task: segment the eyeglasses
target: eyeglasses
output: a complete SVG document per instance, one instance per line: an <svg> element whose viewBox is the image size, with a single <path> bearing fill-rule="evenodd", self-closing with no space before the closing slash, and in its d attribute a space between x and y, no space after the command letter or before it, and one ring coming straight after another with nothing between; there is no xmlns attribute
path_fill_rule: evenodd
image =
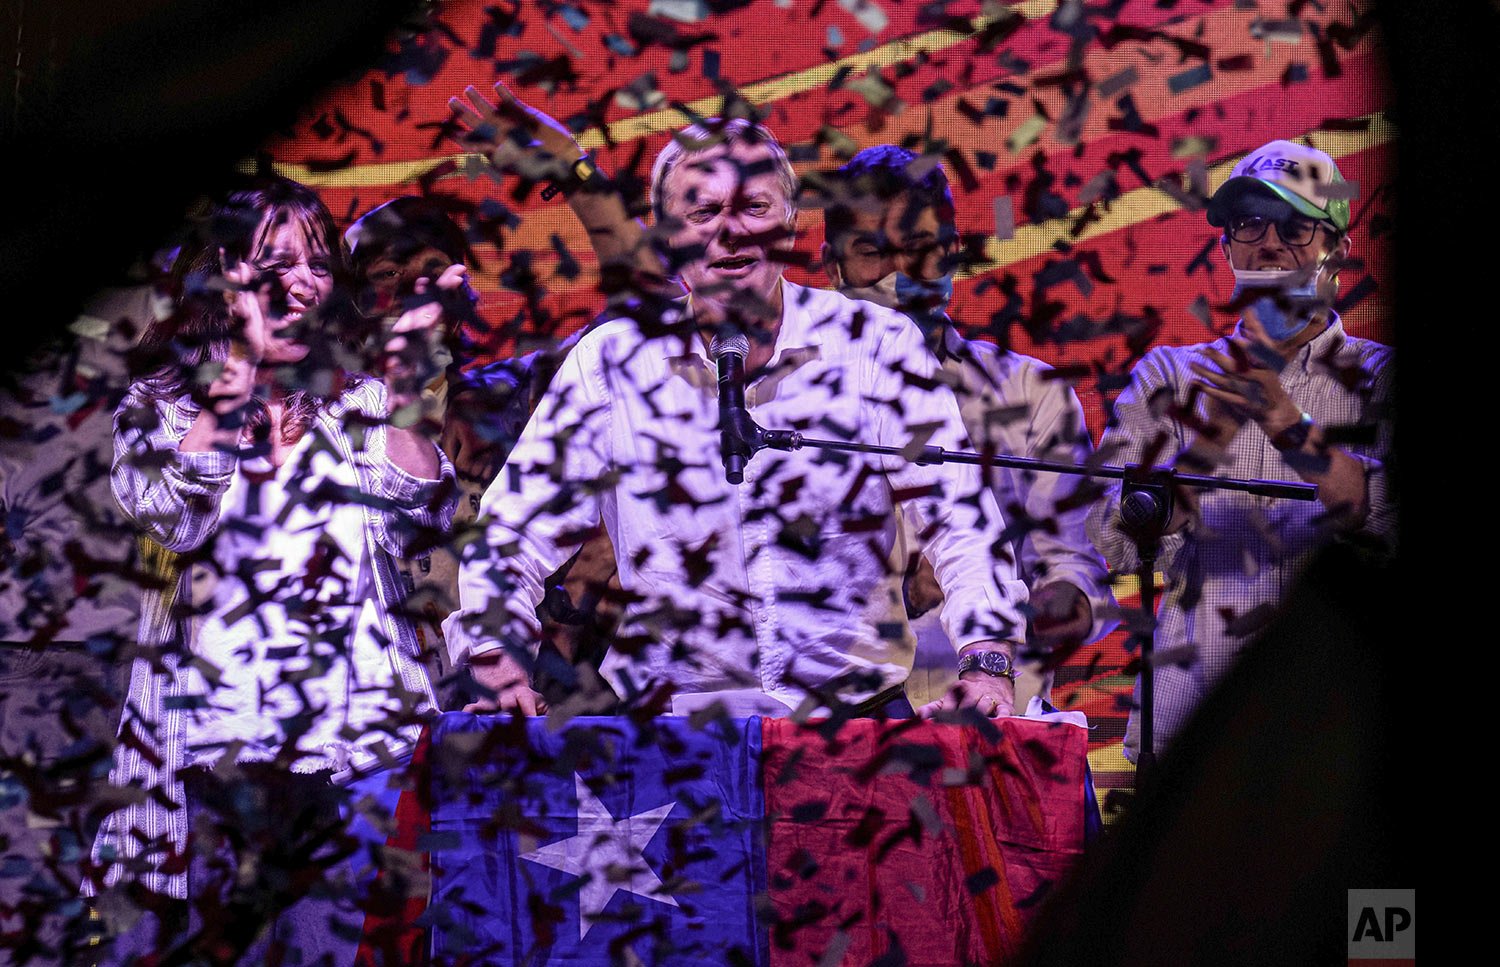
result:
<svg viewBox="0 0 1500 967"><path fill-rule="evenodd" d="M1277 222L1259 215L1232 216L1228 221L1227 232L1231 240L1243 244L1254 244L1263 239L1271 225L1275 224L1279 239L1287 245L1298 248L1311 244L1321 223L1295 214Z"/></svg>

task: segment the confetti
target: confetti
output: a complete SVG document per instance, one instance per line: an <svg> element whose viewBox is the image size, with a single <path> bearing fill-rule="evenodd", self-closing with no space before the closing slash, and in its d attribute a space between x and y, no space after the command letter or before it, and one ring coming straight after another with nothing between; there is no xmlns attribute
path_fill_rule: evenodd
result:
<svg viewBox="0 0 1500 967"><path fill-rule="evenodd" d="M1039 115L1033 115L1016 128L1007 139L1006 148L1012 154L1016 154L1036 142L1047 127L1047 120Z"/></svg>
<svg viewBox="0 0 1500 967"><path fill-rule="evenodd" d="M1011 345L1055 364L1038 381L1083 399L1070 430L1135 439L1131 378L1171 348L1224 335L1235 322L1219 235L1201 217L1212 170L1248 148L1246 131L1332 145L1358 160L1368 201L1351 231L1370 264L1344 263L1336 306L1350 335L1377 332L1386 318L1381 261L1393 224L1384 169L1393 150L1383 93L1363 83L1378 43L1365 16L1338 23L1321 2L1244 14L1245 3L1059 4L632 0L610 3L450 2L403 26L369 72L306 108L260 157L310 181L343 226L395 194L421 194L453 216L480 302L451 306L467 363L448 372L449 414L482 414L472 427L412 401L345 424L351 441L405 426L453 448L466 524L393 535L433 554L406 562L399 609L371 606L378 622L400 612L422 627L409 653L446 651L437 625L457 604L432 576L461 549L495 552L495 590L511 598L507 568L522 544L494 545L474 519L487 482L519 495L528 475L485 449L514 443L567 353L558 343L625 315L678 351L685 337L632 270L593 253L564 196L540 200L552 171L536 163L497 167L490 159L531 143L456 139L464 124L440 106L470 80L485 98L494 79L584 143L606 175L587 190L619 191L623 209L651 224L647 185L654 153L681 120L698 115L757 116L783 137L811 208L827 210L831 168L882 142L913 150L907 177L931 176L941 159L956 205L954 326L1001 360ZM130 384L120 364L148 326L174 317L171 297L74 322L74 334L108 346L114 358L55 359L42 378L0 388L0 618L6 642L61 639L64 616L122 594L120 628L89 638L88 649L124 672L135 655L141 596L176 584L144 559L108 485L115 458L110 421ZM354 643L356 625L325 605L354 595L364 553L359 533L342 545L295 526L296 514L379 515L390 502L346 476L309 481L308 500L280 509L264 403L235 470L273 508L263 522L234 512L192 556L223 583L264 575L268 591L231 613L257 624L271 605L315 631L256 651L285 664L255 701L275 729L318 722L316 687ZM561 699L547 724L493 722L436 756L453 777L492 766L497 749L517 757L472 816L525 853L565 840L516 813L519 774L560 780L559 815L574 823L585 799L603 829L665 804L624 805L616 790L640 787L640 751L660 749L676 789L714 778L710 763L673 756L687 745L653 716L666 707L645 695L618 727L555 728L598 711L578 701L596 668L539 658L539 681ZM835 817L820 753L849 734L827 724L813 728L801 767L766 773L813 786L779 813L865 842L872 876L956 829L935 786L1016 782L1019 771L938 755L906 725L884 734L856 783L917 783L880 810ZM756 636L756 602L727 594L722 616L644 582L612 583L613 549L586 575L592 532L569 524L557 546L581 551L575 574L558 576L540 606L570 638L639 658L656 646L710 633L718 642ZM16 905L7 937L49 938L33 912L96 909L110 930L140 914L130 898L111 891L88 909L76 897L90 849L77 814L65 811L22 735L0 773L0 814L12 816L0 878L41 892ZM767 544L746 557L783 552L824 578L779 598L782 608L841 611L857 555L882 560L885 516L871 512L831 520L816 511L818 487L760 453L739 496L753 505ZM678 939L647 921L688 911L718 879L696 879L692 862L721 857L730 829L724 802L682 796L643 858L664 892L621 899L587 929L605 960L672 961ZM666 429L635 438L614 469L643 501L693 517L722 504L716 448L688 452L690 412L654 386L645 402ZM894 926L889 949L866 950L874 910L844 904L777 919L773 942L805 963L896 961L918 949ZM91 822L114 805L175 802L102 780L112 750L160 764L161 736L137 718L57 774L68 797L87 791ZM585 878L526 859L545 881L505 924L553 950L579 936ZM1070 693L1117 737L1130 711L1123 634L1069 661ZM683 590L715 589L725 543L717 532L663 538L633 555L636 574L683 572ZM618 479L569 479L569 466L589 451L583 415L555 433L540 460L563 508L595 501ZM370 369L366 351L338 345L275 378L283 391L336 396L345 374ZM805 882L838 897L826 851L804 848L766 873L760 907L774 904L779 880ZM1387 427L1362 410L1322 421L1326 442L1379 457ZM804 210L797 247L767 258L817 286L820 214ZM229 568L218 556L233 541L254 545L270 528L312 535L306 560L280 561L293 535ZM835 503L855 510L882 478L851 472L861 463L844 453L808 461L814 471L850 471ZM1000 506L1009 536L1059 531L1066 509ZM1371 389L1376 369L1329 358L1324 401ZM231 679L226 665L202 663L203 692L170 698L170 711L211 710ZM380 850L396 827L378 790L364 789L339 805L381 827ZM834 404L798 428L809 435L857 438L861 422ZM875 894L935 903L943 894L916 872L881 880ZM466 848L464 832L404 833L403 858ZM1249 601L1199 624L1206 635L1253 630L1264 617ZM744 726L721 701L680 720L695 734ZM995 868L965 871L967 892L992 900L1013 874L996 858ZM900 394L865 401L916 440L912 400ZM983 427L999 434L1027 424L1031 406L1011 401L993 406ZM961 384L914 368L915 353L895 367L903 391ZM122 415L122 433L161 433L162 417L139 407ZM395 767L403 721L389 723L370 761ZM877 644L910 641L909 623L889 615L871 625ZM1281 516L1265 514L1234 532L1281 543ZM168 480L172 455L161 449L136 462L144 478ZM490 913L472 896L454 896L427 917ZM186 288L221 301L227 287L213 266ZM307 444L322 467L348 469L336 443ZM445 336L436 331L412 353L414 365L432 366ZM1184 403L1167 389L1150 416L1167 423ZM11 730L27 689L11 689L0 717ZM603 374L612 392L634 392L623 363ZM1297 109L1250 94L1278 80ZM1237 547L1223 557L1249 572L1268 565ZM1174 603L1213 599L1206 589L1174 584ZM44 833L45 855L14 838L12 828ZM67 448L92 427L102 445L85 454ZM1083 510L1105 490L1078 487L1070 509ZM1273 45L1304 43L1316 49L1292 62ZM604 627L596 603L637 623ZM1161 654L1197 662L1200 650L1164 645ZM1327 198L1358 199L1360 185L1334 185ZM1160 81L1192 103L1167 108ZM1346 88L1377 92L1347 105L1336 100ZM870 311L849 326L863 332L884 317ZM692 260L692 251L670 251L669 272ZM1012 897L1020 910L1039 894L1023 888ZM765 377L793 386L795 366ZM1150 460L1171 461L1176 444L1165 444ZM70 696L70 715L95 700ZM914 509L933 495L901 494ZM372 706L393 699L372 685Z"/></svg>
<svg viewBox="0 0 1500 967"><path fill-rule="evenodd" d="M1012 201L1008 195L996 196L993 203L994 213L994 237L1000 241L1008 241L1014 237L1015 229L1015 217Z"/></svg>
<svg viewBox="0 0 1500 967"><path fill-rule="evenodd" d="M1168 81L1168 87L1171 93L1179 94L1207 83L1212 79L1212 71L1207 62L1169 76Z"/></svg>
<svg viewBox="0 0 1500 967"><path fill-rule="evenodd" d="M648 10L649 15L662 17L682 23L696 23L707 19L710 15L707 0L651 0Z"/></svg>
<svg viewBox="0 0 1500 967"><path fill-rule="evenodd" d="M858 22L870 33L875 34L885 29L889 22L888 16L876 0L838 0L839 6L853 15Z"/></svg>
<svg viewBox="0 0 1500 967"><path fill-rule="evenodd" d="M571 29L576 32L580 32L590 24L590 16L583 10L570 4L564 4L559 9L560 15Z"/></svg>
<svg viewBox="0 0 1500 967"><path fill-rule="evenodd" d="M1097 89L1099 96L1103 98L1112 98L1117 94L1127 89L1139 82L1139 74L1134 66L1130 66L1106 78L1098 84Z"/></svg>

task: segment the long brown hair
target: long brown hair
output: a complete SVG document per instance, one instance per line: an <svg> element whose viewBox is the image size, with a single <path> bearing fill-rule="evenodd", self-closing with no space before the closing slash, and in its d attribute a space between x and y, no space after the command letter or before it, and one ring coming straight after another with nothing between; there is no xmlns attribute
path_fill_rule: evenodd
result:
<svg viewBox="0 0 1500 967"><path fill-rule="evenodd" d="M314 191L290 179L261 174L223 196L193 227L191 236L174 261L167 288L174 299L174 312L149 326L136 353L137 370L148 373L137 383L149 399L174 400L190 394L196 370L206 362L227 360L237 324L224 299L224 266L252 261L278 225L296 222L310 245L326 256L334 283L331 295L308 314L317 324L309 332L310 353L294 370L299 386L323 389L297 389L287 395L283 432L291 439L299 437L315 414L352 382L364 377L344 375L350 352L364 343L369 326L351 302L353 275L344 243L326 206ZM254 405L246 420L253 429L266 423L264 408ZM335 372L336 378L315 378L319 370Z"/></svg>

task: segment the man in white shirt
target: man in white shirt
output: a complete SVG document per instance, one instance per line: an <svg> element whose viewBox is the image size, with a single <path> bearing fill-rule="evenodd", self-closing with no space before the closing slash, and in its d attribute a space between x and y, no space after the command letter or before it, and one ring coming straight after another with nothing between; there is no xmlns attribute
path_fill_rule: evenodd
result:
<svg viewBox="0 0 1500 967"><path fill-rule="evenodd" d="M899 537L896 507L911 521L945 593L943 621L956 647L975 656L953 691L925 709L972 707L989 716L1013 711L1013 653L1025 630L1025 590L1008 559L993 552L1005 526L975 468L919 466L896 458L801 451L755 455L740 486L727 485L719 453L718 393L709 337L726 328L748 332L746 405L751 418L766 428L803 430L807 436L905 447L927 443L954 449L964 442L960 414L917 330L900 313L786 282L781 276L796 224L796 178L782 149L763 128L738 120L685 130L658 157L652 174L652 208L689 298L660 318L622 319L599 326L575 347L483 503L487 538L468 547L460 576L460 609L444 624L451 650L496 697L483 706L535 714L542 706L529 681L543 580L601 519L613 540L628 612L602 672L623 702L684 710L702 696L773 714L802 706L898 712L914 649L891 556Z"/></svg>
<svg viewBox="0 0 1500 967"><path fill-rule="evenodd" d="M844 295L903 310L918 323L943 375L956 394L971 446L981 452L1083 464L1093 452L1081 404L1071 386L1042 361L963 336L948 311L959 244L952 193L943 167L893 144L864 148L830 177L822 257L829 277ZM1088 503L1075 497L1084 478L995 467L991 470L993 490L1009 526L1008 547L1030 592L1027 647L1019 659L1016 706L1023 710L1033 695L1049 701L1054 666L1081 644L1099 639L1114 626L1115 607L1106 570L1086 531ZM930 679L940 689L954 674L946 636L929 616L940 595L931 567L924 560L907 582L907 597L919 643L919 666L936 661Z"/></svg>
<svg viewBox="0 0 1500 967"><path fill-rule="evenodd" d="M1160 752L1185 727L1192 713L1275 615L1311 554L1334 538L1384 548L1395 540L1396 501L1384 467L1392 433L1393 352L1388 346L1348 335L1332 305L1338 291L1338 274L1350 250L1348 187L1330 155L1300 144L1277 140L1246 154L1206 207L1208 222L1223 231L1220 246L1236 280L1234 303L1245 312L1231 335L1203 345L1155 348L1139 360L1100 445L1115 462L1174 463L1186 471L1242 478L1302 480L1319 485L1317 502L1281 500L1230 491L1180 492L1156 559L1168 582L1155 637L1152 752ZM1137 569L1140 557L1120 518L1120 485L1115 484L1090 512L1089 528L1106 559L1121 571ZM1127 728L1125 754L1134 762L1141 748L1138 708Z"/></svg>

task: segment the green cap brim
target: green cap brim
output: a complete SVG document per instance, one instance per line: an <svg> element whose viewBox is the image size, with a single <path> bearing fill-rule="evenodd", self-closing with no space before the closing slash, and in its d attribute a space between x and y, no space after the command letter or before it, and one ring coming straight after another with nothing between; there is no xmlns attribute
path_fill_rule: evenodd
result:
<svg viewBox="0 0 1500 967"><path fill-rule="evenodd" d="M1234 198L1248 191L1264 190L1290 205L1302 215L1317 220L1330 222L1342 231L1348 228L1348 203L1331 199L1327 209L1320 208L1300 195L1273 182L1248 175L1242 175L1226 181L1215 193L1208 206L1207 214L1209 223L1216 227L1223 227L1227 221L1224 209Z"/></svg>

